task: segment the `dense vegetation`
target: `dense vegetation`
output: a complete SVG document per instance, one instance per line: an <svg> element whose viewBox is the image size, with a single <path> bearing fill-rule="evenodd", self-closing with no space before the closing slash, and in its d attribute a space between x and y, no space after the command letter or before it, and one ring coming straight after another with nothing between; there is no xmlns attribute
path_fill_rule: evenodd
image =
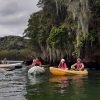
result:
<svg viewBox="0 0 100 100"><path fill-rule="evenodd" d="M32 14L28 22L28 26L26 30L25 31L25 35L31 38L31 41L34 51L36 51L39 56L40 54L43 58L48 60L49 61L53 61L53 62L60 59L61 58L65 57L68 60L73 59L71 58L81 57L85 59L91 59L98 60L98 56L100 58L99 48L100 44L100 0L39 0L38 5L38 7L40 7L43 9L38 12Z"/></svg>
<svg viewBox="0 0 100 100"><path fill-rule="evenodd" d="M29 40L22 38L24 37L14 36L7 36L5 37L1 37L0 40L0 59L2 59L6 57L7 59L16 60L23 60L27 57L30 56L35 55L35 52L33 52L30 45L28 44L30 43Z"/></svg>

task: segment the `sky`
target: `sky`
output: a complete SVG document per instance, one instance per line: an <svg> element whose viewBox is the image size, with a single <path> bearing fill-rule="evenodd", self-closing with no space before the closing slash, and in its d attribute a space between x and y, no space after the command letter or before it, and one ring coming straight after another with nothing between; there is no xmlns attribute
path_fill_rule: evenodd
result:
<svg viewBox="0 0 100 100"><path fill-rule="evenodd" d="M22 32L23 34L25 28L27 27L29 16L33 13L39 11L37 10L41 10L35 5L38 3L38 0L0 0L0 37L11 35L22 35Z"/></svg>

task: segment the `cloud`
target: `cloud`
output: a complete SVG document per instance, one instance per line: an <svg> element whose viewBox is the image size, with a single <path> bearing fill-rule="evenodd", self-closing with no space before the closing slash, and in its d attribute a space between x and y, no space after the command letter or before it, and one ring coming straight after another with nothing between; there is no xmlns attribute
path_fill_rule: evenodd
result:
<svg viewBox="0 0 100 100"><path fill-rule="evenodd" d="M0 5L1 3L0 8L0 38L1 36L10 35L15 35L22 34L27 25L27 22L29 18L30 14L32 14L32 13L37 11L40 10L36 5L38 2L38 0L0 0Z"/></svg>

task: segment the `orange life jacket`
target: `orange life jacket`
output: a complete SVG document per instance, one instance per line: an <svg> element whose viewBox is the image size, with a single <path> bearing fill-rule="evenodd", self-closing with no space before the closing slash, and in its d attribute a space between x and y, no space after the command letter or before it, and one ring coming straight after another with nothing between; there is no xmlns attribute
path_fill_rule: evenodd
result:
<svg viewBox="0 0 100 100"><path fill-rule="evenodd" d="M38 66L42 64L40 60L36 60L34 63L37 67Z"/></svg>
<svg viewBox="0 0 100 100"><path fill-rule="evenodd" d="M66 63L62 63L64 64L60 63L58 67L59 68L64 69L68 68L67 67Z"/></svg>
<svg viewBox="0 0 100 100"><path fill-rule="evenodd" d="M76 65L78 69L82 68L82 64L80 63L81 64L76 63L78 64Z"/></svg>

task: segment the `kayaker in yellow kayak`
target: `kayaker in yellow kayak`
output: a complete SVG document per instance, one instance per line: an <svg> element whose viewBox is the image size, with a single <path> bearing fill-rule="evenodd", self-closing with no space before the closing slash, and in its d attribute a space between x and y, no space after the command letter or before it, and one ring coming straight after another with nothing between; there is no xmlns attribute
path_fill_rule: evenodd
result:
<svg viewBox="0 0 100 100"><path fill-rule="evenodd" d="M59 68L64 70L68 69L66 63L65 64L65 59L61 59L60 63L58 67Z"/></svg>
<svg viewBox="0 0 100 100"><path fill-rule="evenodd" d="M83 70L84 70L84 64L83 64L81 59L79 57L77 60L77 63L73 64L71 67L71 69L74 69L75 71L75 69L80 71Z"/></svg>

